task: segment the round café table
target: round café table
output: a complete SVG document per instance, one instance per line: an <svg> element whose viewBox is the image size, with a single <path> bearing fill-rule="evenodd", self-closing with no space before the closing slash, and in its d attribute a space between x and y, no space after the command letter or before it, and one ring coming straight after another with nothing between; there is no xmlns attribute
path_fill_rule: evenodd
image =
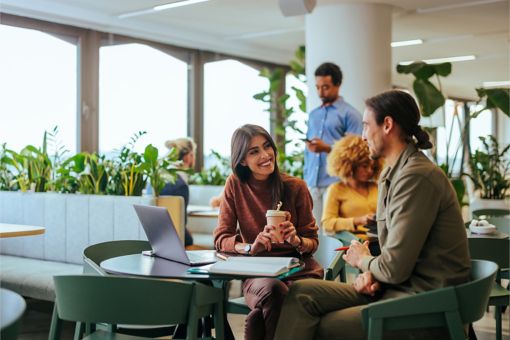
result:
<svg viewBox="0 0 510 340"><path fill-rule="evenodd" d="M0 238L17 237L43 234L45 231L45 227L26 225L0 223Z"/></svg>

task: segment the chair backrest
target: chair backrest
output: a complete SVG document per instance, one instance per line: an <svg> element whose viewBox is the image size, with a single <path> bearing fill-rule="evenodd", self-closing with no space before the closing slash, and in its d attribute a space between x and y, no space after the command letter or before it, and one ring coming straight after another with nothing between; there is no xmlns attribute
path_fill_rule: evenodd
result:
<svg viewBox="0 0 510 340"><path fill-rule="evenodd" d="M463 325L481 319L485 312L498 267L496 263L484 260L471 260L471 281L455 286L450 286L400 298L384 300L370 304L362 310L362 314L364 325L368 330L370 339L382 339L382 330L418 329L425 328L448 327L451 338L462 338L464 334Z"/></svg>
<svg viewBox="0 0 510 340"><path fill-rule="evenodd" d="M320 234L319 237L319 246L317 250L314 254L314 258L321 264L324 269L324 280L335 280L339 276L342 281L345 281L345 262L342 257L345 251L335 251L335 249L342 246L342 242L335 238Z"/></svg>
<svg viewBox="0 0 510 340"><path fill-rule="evenodd" d="M166 207L170 215L175 228L183 244L184 244L185 230L186 213L186 208L184 198L180 196L167 196L163 195L156 198L156 205L160 207Z"/></svg>
<svg viewBox="0 0 510 340"><path fill-rule="evenodd" d="M94 323L151 325L174 324L187 323L189 338L195 338L199 318L213 314L215 315L215 326L222 338L223 334L223 290L194 282L174 281L126 277L87 275L71 275L69 276L54 276L56 294L54 319L96 324ZM53 319L52 323L60 322Z"/></svg>
<svg viewBox="0 0 510 340"><path fill-rule="evenodd" d="M492 261L482 260L471 260L471 281L467 283L456 286L456 291L461 319L464 324L471 323L481 319L484 315L494 281L497 273L498 267L496 263Z"/></svg>
<svg viewBox="0 0 510 340"><path fill-rule="evenodd" d="M12 291L5 289L0 289L0 322L1 326L0 335L0 339L5 340L13 340L17 339L22 317L26 308L26 304L23 298L18 294Z"/></svg>
<svg viewBox="0 0 510 340"><path fill-rule="evenodd" d="M100 268L100 263L105 260L115 257L140 253L145 250L150 250L152 249L148 241L136 240L119 240L115 241L112 241L95 244L88 247L83 251L84 269L84 273L93 274L106 275L106 272Z"/></svg>
<svg viewBox="0 0 510 340"><path fill-rule="evenodd" d="M473 218L479 219L481 216L485 216L486 218L495 217L500 217L510 215L510 209L478 209L472 211Z"/></svg>

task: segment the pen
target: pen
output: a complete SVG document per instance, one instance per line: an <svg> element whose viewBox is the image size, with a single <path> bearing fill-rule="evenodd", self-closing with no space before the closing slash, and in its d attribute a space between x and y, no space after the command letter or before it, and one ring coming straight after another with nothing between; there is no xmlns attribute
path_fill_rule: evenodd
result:
<svg viewBox="0 0 510 340"><path fill-rule="evenodd" d="M216 257L220 258L222 260L227 260L228 256L225 255L220 253L216 253Z"/></svg>
<svg viewBox="0 0 510 340"><path fill-rule="evenodd" d="M343 247L336 248L335 251L343 251L349 249L349 246L341 246Z"/></svg>

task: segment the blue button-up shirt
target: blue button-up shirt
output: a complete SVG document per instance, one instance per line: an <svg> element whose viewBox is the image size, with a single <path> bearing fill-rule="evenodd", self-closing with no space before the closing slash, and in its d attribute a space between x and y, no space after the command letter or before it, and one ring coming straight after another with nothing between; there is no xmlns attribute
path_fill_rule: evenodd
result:
<svg viewBox="0 0 510 340"><path fill-rule="evenodd" d="M362 134L362 116L354 107L344 101L340 96L332 105L326 106L321 106L315 109L309 114L307 135L307 139L319 138L331 146L338 140L342 138L346 133L357 134ZM327 174L327 152L314 153L305 148L305 155L304 178L309 187L326 187L333 183L338 181L338 177L332 177Z"/></svg>

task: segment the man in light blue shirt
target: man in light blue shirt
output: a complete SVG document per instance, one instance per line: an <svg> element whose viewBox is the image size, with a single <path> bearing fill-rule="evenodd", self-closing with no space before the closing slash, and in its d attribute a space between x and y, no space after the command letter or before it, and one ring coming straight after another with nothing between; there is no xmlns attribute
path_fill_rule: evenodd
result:
<svg viewBox="0 0 510 340"><path fill-rule="evenodd" d="M323 197L326 190L329 185L340 180L336 177L332 177L327 174L327 156L333 144L348 133L361 135L362 129L362 116L355 108L343 100L339 93L342 80L342 72L336 64L330 63L324 63L315 70L316 87L319 96L322 101L322 105L311 111L309 115L305 156L304 178L310 190L314 204L313 213L319 226L321 220L323 205Z"/></svg>

